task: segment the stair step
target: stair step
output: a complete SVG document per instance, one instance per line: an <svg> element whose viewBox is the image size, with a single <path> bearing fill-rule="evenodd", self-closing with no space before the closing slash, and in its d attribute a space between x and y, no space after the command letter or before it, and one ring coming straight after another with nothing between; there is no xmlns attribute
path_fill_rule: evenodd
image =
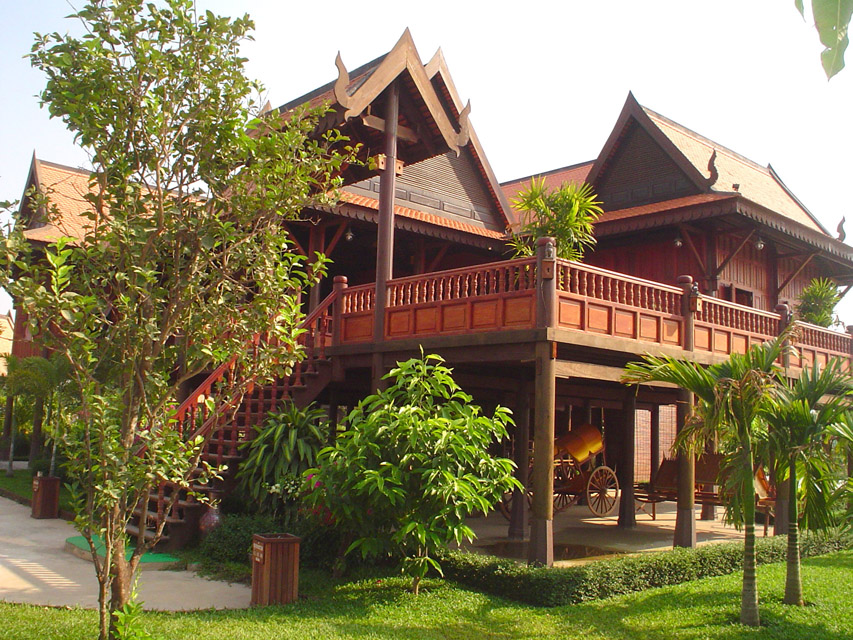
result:
<svg viewBox="0 0 853 640"><path fill-rule="evenodd" d="M172 516L165 516L165 520L167 524L174 524L186 522L183 518L179 518ZM157 511L148 510L147 517L150 522L152 520L157 521ZM138 518L142 517L142 508L138 508L132 513Z"/></svg>
<svg viewBox="0 0 853 640"><path fill-rule="evenodd" d="M125 530L126 534L132 539L138 538L140 529L137 525L128 524ZM154 539L154 532L146 528L143 533L143 538L147 541ZM170 537L165 534L160 537L160 543L167 542Z"/></svg>

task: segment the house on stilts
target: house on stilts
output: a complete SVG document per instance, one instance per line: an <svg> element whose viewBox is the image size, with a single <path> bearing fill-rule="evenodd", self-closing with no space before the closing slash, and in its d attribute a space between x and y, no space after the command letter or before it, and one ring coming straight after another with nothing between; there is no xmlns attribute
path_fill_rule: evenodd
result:
<svg viewBox="0 0 853 640"><path fill-rule="evenodd" d="M331 419L373 391L396 362L424 351L441 354L454 369L458 383L483 406L511 406L516 418L513 449L521 482L528 484L528 453L532 450L533 503L529 514L521 491L515 496L509 526L510 536L531 538L531 559L547 565L553 562L554 438L588 423L603 431L605 465L615 469L619 487L618 518L621 528L635 526L635 486L652 480L687 409L680 390L660 384L629 388L619 382L625 364L648 352L711 363L777 336L792 321L791 304L813 277L828 277L847 290L853 285L853 249L831 235L788 189L772 168L761 166L644 107L631 95L597 159L541 174L550 186L586 180L603 201L604 213L594 227L598 243L581 264L554 257L554 245L541 241L536 257L507 259L506 239L519 220L510 203L530 179L498 183L440 52L424 64L407 31L388 54L349 72L339 57L337 79L279 108L283 114L304 103L332 106L320 127L336 128L362 147L364 165L346 168L343 195L337 206L307 211L290 226L295 249L308 255L321 251L332 259L328 276L307 295L304 341L307 356L290 377L248 392L234 420L226 423L199 398L216 397L217 382L227 373L227 362L188 392L176 418L190 433L200 421L206 439L205 456L212 462L239 463L241 445L285 397L303 406L313 401L327 407ZM65 235L79 235L89 173L34 159L27 185L48 192L62 216L51 224L34 215L25 233L33 243L46 243ZM787 366L794 371L835 356L850 358L853 341L849 335L803 323ZM692 460L679 466L682 477L675 544L695 545ZM152 506L153 517L169 517L167 545L178 545L191 534L196 519L191 501L179 500L169 515ZM26 309L17 304L14 355L41 353L28 328Z"/></svg>

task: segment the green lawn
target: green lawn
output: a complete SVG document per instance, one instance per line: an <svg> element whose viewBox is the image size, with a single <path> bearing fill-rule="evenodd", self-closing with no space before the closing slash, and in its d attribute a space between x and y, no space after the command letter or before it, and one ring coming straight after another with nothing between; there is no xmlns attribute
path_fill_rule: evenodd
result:
<svg viewBox="0 0 853 640"><path fill-rule="evenodd" d="M310 597L299 604L242 611L144 615L148 631L166 639L227 639L231 640L281 638L307 639L360 638L448 639L531 638L640 640L703 639L820 639L849 640L853 638L853 550L810 559L804 562L804 583L807 599L816 603L799 609L782 605L785 566L780 564L758 567L763 627L756 630L738 625L740 576L736 574L607 600L554 609L541 609L515 604L436 580L428 581L419 598L403 591L401 577L334 583L311 571L303 575L304 590ZM0 604L4 639L81 640L93 637L96 621L95 612Z"/></svg>
<svg viewBox="0 0 853 640"><path fill-rule="evenodd" d="M14 477L6 477L5 469L0 472L0 488L5 489L18 496L30 500L32 499L32 483L33 479L30 470L26 469L14 470ZM72 511L72 506L70 500L70 496L67 488L63 485L60 490L60 495L59 506L61 510Z"/></svg>

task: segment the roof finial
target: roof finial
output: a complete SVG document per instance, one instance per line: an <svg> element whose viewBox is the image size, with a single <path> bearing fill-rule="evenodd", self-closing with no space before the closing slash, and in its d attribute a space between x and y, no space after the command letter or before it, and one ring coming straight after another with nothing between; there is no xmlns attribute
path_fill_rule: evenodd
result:
<svg viewBox="0 0 853 640"><path fill-rule="evenodd" d="M457 158L461 152L461 148L466 146L470 139L470 133L469 116L471 109L471 104L469 99L466 105L459 115L459 125L460 129L457 138Z"/></svg>
<svg viewBox="0 0 853 640"><path fill-rule="evenodd" d="M711 187L715 184L719 177L719 173L715 163L717 156L716 148L714 149L710 157L708 164L708 168L710 175L708 181L708 187Z"/></svg>
<svg viewBox="0 0 853 640"><path fill-rule="evenodd" d="M838 236L838 240L843 242L846 237L846 233L843 227L847 218L843 216L837 227Z"/></svg>
<svg viewBox="0 0 853 640"><path fill-rule="evenodd" d="M340 52L337 53L335 64L339 73L338 77L334 85L334 94L336 101L343 107L347 109L351 101L350 97L347 93L347 87L350 81L349 74L341 58Z"/></svg>

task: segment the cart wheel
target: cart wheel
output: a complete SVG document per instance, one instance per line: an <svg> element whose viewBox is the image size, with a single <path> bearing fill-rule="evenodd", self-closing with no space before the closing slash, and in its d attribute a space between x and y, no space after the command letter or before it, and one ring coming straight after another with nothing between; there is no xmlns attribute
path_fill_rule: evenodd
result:
<svg viewBox="0 0 853 640"><path fill-rule="evenodd" d="M615 509L619 499L619 485L617 477L613 470L606 466L602 466L595 469L591 474L587 483L586 490L587 503L592 513L599 517L610 515Z"/></svg>

